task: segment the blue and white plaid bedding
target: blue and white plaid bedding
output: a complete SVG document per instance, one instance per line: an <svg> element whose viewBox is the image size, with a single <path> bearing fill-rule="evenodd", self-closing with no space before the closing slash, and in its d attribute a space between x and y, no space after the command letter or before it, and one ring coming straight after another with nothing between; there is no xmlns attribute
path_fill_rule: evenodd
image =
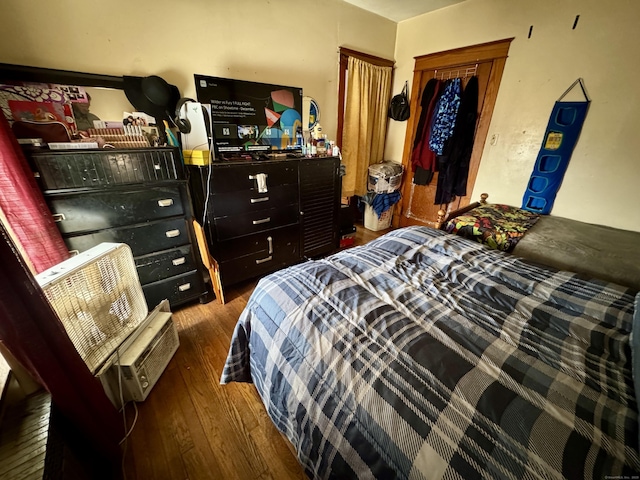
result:
<svg viewBox="0 0 640 480"><path fill-rule="evenodd" d="M237 324L221 382L241 381L254 382L273 422L291 441L308 476L315 478L516 478L631 478L639 472L637 407L632 377L629 341L633 311L633 292L612 284L585 280L574 274L546 269L444 232L420 227L410 227L390 232L367 245L346 250L324 260L308 262L272 274L260 280Z"/></svg>

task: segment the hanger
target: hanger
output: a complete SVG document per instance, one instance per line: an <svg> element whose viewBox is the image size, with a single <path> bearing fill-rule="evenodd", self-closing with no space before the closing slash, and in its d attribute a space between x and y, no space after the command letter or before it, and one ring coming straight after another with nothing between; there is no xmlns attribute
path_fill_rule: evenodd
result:
<svg viewBox="0 0 640 480"><path fill-rule="evenodd" d="M578 84L580 85L582 92L587 102L591 101L587 93L585 88L583 79L580 76L579 78L575 80L567 90L559 97L557 101L559 102Z"/></svg>
<svg viewBox="0 0 640 480"><path fill-rule="evenodd" d="M440 74L438 77L438 68L434 72L434 78L441 80L448 80L454 78L460 78L465 79L469 77L477 74L478 63L476 63L474 67L466 67L465 69L449 70L445 70L444 72L440 72Z"/></svg>

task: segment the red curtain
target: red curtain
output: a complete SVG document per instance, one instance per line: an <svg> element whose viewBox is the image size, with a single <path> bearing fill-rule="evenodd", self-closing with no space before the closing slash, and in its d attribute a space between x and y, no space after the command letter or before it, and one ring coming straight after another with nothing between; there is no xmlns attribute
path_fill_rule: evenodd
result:
<svg viewBox="0 0 640 480"><path fill-rule="evenodd" d="M5 117L0 112L0 207L2 221L34 274L39 273L61 262L69 257L68 250L54 222L32 172L12 131Z"/></svg>

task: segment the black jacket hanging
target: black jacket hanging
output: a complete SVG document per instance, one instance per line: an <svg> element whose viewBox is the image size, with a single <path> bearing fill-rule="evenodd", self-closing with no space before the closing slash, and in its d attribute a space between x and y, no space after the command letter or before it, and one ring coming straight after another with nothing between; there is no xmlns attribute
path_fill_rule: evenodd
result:
<svg viewBox="0 0 640 480"><path fill-rule="evenodd" d="M419 185L425 185L429 184L436 169L436 154L429 149L429 140L434 108L444 87L444 82L432 77L426 84L421 100L421 112L415 135L411 159L412 167L414 174L413 183Z"/></svg>
<svg viewBox="0 0 640 480"><path fill-rule="evenodd" d="M455 125L454 133L445 146L444 154L438 157L439 171L438 182L434 204L445 204L451 202L455 196L465 196L471 156L474 142L477 117L478 97L478 77L472 76L462 94Z"/></svg>
<svg viewBox="0 0 640 480"><path fill-rule="evenodd" d="M413 148L415 149L420 142L424 131L426 121L429 116L429 106L437 92L437 86L439 82L436 78L432 78L427 83L423 91L421 99L421 111L415 135Z"/></svg>

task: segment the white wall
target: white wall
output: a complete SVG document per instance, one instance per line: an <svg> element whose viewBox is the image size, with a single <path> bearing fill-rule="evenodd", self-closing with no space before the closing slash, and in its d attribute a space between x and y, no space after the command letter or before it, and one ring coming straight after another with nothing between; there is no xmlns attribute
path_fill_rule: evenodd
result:
<svg viewBox="0 0 640 480"><path fill-rule="evenodd" d="M338 47L343 46L386 58L393 58L397 24L338 0L247 0L239 1L217 0L121 0L99 1L63 0L48 2L37 0L3 0L0 18L0 62L114 75L158 75L178 87L184 96L195 96L193 73L269 83L303 87L304 94L316 98L321 110L321 123L329 138L335 138L337 109Z"/></svg>
<svg viewBox="0 0 640 480"><path fill-rule="evenodd" d="M583 78L592 101L584 126L553 208L552 214L600 224L607 223L617 227L640 231L640 113L639 94L640 64L637 51L640 40L640 2L633 0L614 0L607 2L596 0L537 0L528 2L508 0L468 0L462 3L399 23L396 43L394 92L399 91L404 81L413 78L414 57L460 47L513 37L488 136L500 134L496 146L486 144L473 195L477 199L481 192L489 192L491 201L519 206L536 159L554 102L579 76ZM390 122L385 158L401 161L406 123ZM577 29L572 29L576 15L580 15ZM533 28L531 39L527 38L531 24ZM568 100L580 99L577 94Z"/></svg>

